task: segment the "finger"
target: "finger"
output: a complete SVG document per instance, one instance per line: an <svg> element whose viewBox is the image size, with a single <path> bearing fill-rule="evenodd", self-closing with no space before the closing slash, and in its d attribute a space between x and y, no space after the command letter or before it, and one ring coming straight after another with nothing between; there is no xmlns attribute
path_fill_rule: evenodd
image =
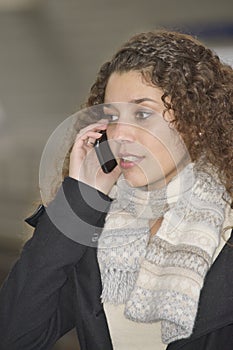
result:
<svg viewBox="0 0 233 350"><path fill-rule="evenodd" d="M87 145L91 147L94 146L95 142L95 139L89 137L86 142Z"/></svg>
<svg viewBox="0 0 233 350"><path fill-rule="evenodd" d="M90 131L82 135L78 134L76 138L75 143L76 145L82 147L80 146L87 145L88 140L94 144L96 140L102 136L102 134L98 132Z"/></svg>
<svg viewBox="0 0 233 350"><path fill-rule="evenodd" d="M89 125L86 127L80 130L78 134L82 135L83 134L91 130L93 131L104 130L107 128L108 122L107 122L103 120L102 119L102 123L101 121L97 123Z"/></svg>

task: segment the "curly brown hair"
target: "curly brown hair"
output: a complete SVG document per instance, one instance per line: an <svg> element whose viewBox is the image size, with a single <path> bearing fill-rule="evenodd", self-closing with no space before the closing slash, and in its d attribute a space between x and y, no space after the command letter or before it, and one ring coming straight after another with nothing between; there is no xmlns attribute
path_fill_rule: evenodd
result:
<svg viewBox="0 0 233 350"><path fill-rule="evenodd" d="M173 123L183 139L189 151L192 161L197 161L204 155L205 161L213 165L231 197L233 200L233 183L232 179L233 169L233 68L220 61L219 57L202 43L189 35L163 30L151 32L141 33L134 36L119 49L110 61L104 63L100 69L95 82L91 88L89 97L85 105L87 107L104 103L105 90L110 76L113 72L123 73L133 70L141 72L147 81L163 90L162 100L166 111L172 109L174 113Z"/></svg>

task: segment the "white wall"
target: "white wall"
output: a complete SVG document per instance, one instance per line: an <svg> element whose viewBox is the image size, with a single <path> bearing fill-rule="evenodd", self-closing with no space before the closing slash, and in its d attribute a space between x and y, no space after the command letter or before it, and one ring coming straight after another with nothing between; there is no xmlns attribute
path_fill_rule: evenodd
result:
<svg viewBox="0 0 233 350"><path fill-rule="evenodd" d="M218 55L222 60L223 61L229 64L233 67L233 43L232 46L226 46L220 47L218 46L213 48L213 49Z"/></svg>

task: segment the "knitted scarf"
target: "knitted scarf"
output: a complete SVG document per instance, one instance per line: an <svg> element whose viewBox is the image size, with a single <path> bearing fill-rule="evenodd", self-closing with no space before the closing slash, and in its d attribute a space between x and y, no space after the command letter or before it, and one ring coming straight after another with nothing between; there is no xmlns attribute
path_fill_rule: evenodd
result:
<svg viewBox="0 0 233 350"><path fill-rule="evenodd" d="M223 198L225 194L225 189L214 173L200 170L191 162L165 187L158 190L148 191L130 187L126 180L121 176L109 196L114 198L98 243L98 258L103 288L101 301L116 304L125 304L125 317L133 321L149 323L161 320L161 333L163 342L168 343L191 335L194 325L200 293L205 276L212 263L212 258L220 240L220 234L224 218L226 202ZM156 234L151 237L149 224L151 220L156 220L163 217L162 223Z"/></svg>

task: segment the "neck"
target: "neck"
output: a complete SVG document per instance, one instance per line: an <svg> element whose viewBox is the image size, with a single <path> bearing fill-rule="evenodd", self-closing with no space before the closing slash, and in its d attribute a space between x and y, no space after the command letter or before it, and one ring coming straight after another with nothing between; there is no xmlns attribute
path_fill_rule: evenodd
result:
<svg viewBox="0 0 233 350"><path fill-rule="evenodd" d="M155 235L159 229L162 223L163 219L163 217L161 217L156 220L150 220L149 224L150 228L150 235L151 237Z"/></svg>

